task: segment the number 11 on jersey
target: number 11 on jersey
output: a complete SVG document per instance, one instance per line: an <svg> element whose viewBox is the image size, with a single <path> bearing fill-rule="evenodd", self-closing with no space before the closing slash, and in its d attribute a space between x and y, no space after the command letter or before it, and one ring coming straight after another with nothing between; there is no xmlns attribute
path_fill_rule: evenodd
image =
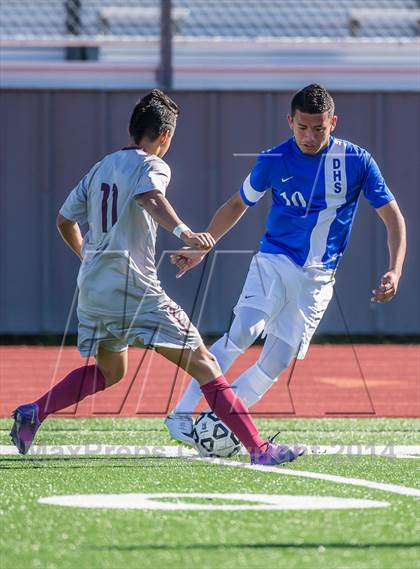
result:
<svg viewBox="0 0 420 569"><path fill-rule="evenodd" d="M101 188L102 193L103 191L102 204L102 231L107 233L108 229L108 201L111 190L110 185L106 183L102 183ZM114 226L117 220L117 209L118 189L115 183L112 186L112 205L111 222L111 226Z"/></svg>

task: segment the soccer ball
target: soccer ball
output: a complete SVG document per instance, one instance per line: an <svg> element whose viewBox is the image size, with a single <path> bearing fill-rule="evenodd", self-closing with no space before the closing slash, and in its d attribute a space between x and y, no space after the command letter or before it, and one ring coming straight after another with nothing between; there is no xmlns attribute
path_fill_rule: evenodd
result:
<svg viewBox="0 0 420 569"><path fill-rule="evenodd" d="M194 423L192 433L193 439L200 456L205 457L231 457L239 452L241 448L241 443L229 428L215 415L211 412L202 412L196 419Z"/></svg>

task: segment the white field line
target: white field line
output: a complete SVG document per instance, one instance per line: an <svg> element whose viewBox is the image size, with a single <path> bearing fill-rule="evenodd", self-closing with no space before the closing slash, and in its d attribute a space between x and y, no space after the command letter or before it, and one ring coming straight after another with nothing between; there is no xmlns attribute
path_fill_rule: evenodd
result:
<svg viewBox="0 0 420 569"><path fill-rule="evenodd" d="M276 466L262 466L246 464L242 462L223 459L204 459L198 456L196 450L178 446L132 446L92 444L88 445L33 446L27 456L71 456L75 457L82 456L140 456L153 457L176 458L194 460L202 460L209 464L214 465L248 469L266 473L272 473L316 479L342 484L359 486L406 496L420 497L420 490L393 484L381 483L367 480L313 472L294 470ZM412 456L419 453L419 446L393 446L395 450L401 450L401 456L407 455ZM17 455L17 449L10 446L0 445L0 455ZM379 451L392 446L377 445L376 447ZM369 448L369 452L364 454L372 454L372 445L364 446ZM351 444L349 449L353 450Z"/></svg>
<svg viewBox="0 0 420 569"><path fill-rule="evenodd" d="M106 508L130 510L137 509L146 510L208 510L212 511L281 510L309 510L355 508L381 508L390 506L389 502L362 499L344 498L339 498L331 496L309 496L252 494L216 493L177 493L131 494L103 494L65 495L42 497L38 499L38 503L52 505L87 508ZM206 503L206 500L227 500L239 502L235 504L222 504ZM192 503L184 502L185 498L203 499L202 503ZM166 502L161 499L173 499L173 502ZM251 502L251 504L241 504L241 502Z"/></svg>
<svg viewBox="0 0 420 569"><path fill-rule="evenodd" d="M416 459L420 458L420 457L416 455L405 454L401 454L396 457L396 458L409 459Z"/></svg>
<svg viewBox="0 0 420 569"><path fill-rule="evenodd" d="M75 458L85 456L103 456L130 457L177 458L194 458L199 456L195 449L182 446L172 445L165 446L151 445L129 445L115 444L93 443L86 444L62 445L33 445L25 456L30 457L55 456L59 457L68 456ZM10 445L0 445L0 455L19 455L17 448Z"/></svg>
<svg viewBox="0 0 420 569"><path fill-rule="evenodd" d="M131 445L96 443L81 444L33 445L29 451L28 456L88 456L92 455L107 456L150 456L174 458L198 457L195 449L179 445ZM420 458L420 445L382 445L354 444L352 445L308 445L308 454L317 455L321 454L351 456L374 456L390 458ZM17 449L11 445L0 445L0 455L19 455ZM248 454L244 451L244 455Z"/></svg>
<svg viewBox="0 0 420 569"><path fill-rule="evenodd" d="M313 472L294 470L282 467L274 466L263 466L247 464L240 462L223 459L210 459L196 458L192 460L204 460L210 464L217 465L242 468L267 473L265 472L323 480L340 484L359 486L392 493L407 496L420 497L420 490L398 485L376 482L363 479L354 478L350 478L334 475Z"/></svg>

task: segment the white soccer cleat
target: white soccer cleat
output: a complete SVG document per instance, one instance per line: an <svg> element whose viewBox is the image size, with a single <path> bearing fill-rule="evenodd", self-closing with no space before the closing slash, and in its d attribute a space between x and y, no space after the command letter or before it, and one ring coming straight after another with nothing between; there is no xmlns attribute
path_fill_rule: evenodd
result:
<svg viewBox="0 0 420 569"><path fill-rule="evenodd" d="M187 414L176 413L172 413L165 418L164 422L169 432L171 437L186 444L190 446L194 446L194 442L192 436L193 423L191 415Z"/></svg>

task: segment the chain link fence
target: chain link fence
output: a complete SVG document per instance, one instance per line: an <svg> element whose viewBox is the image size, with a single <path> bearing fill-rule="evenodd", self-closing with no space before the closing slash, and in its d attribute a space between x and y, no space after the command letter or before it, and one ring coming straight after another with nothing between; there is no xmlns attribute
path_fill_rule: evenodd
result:
<svg viewBox="0 0 420 569"><path fill-rule="evenodd" d="M171 0L56 0L2 0L0 4L2 38L24 37L51 38L65 38L71 36L90 37L105 36L118 37L159 38L161 31L160 21L162 4L171 5L172 33L177 38L203 38L216 40L234 38L244 39L310 37L316 38L377 37L416 37L419 31L419 0L354 0L350 3L346 0Z"/></svg>

